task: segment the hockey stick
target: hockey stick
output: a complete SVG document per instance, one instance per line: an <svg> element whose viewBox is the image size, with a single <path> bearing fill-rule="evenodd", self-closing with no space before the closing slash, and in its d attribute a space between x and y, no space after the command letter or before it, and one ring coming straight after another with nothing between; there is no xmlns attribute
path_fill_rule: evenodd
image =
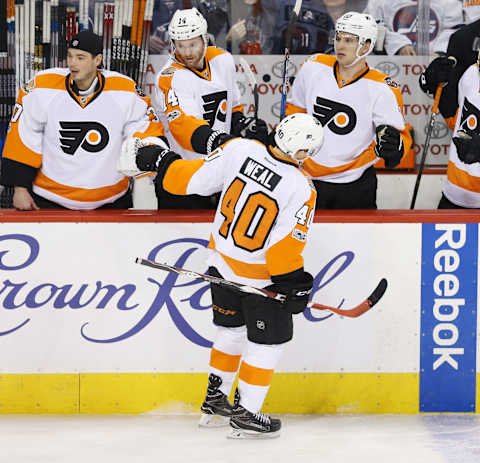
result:
<svg viewBox="0 0 480 463"><path fill-rule="evenodd" d="M292 15L289 21L286 32L285 37L286 45L283 65L282 78L282 89L281 98L280 117L280 121L285 117L286 109L286 103L288 90L289 86L288 71L288 65L290 61L291 36L293 27L295 24L301 8L302 0L296 0Z"/></svg>
<svg viewBox="0 0 480 463"><path fill-rule="evenodd" d="M258 89L258 85L255 77L249 65L246 60L242 57L240 57L239 60L243 68L248 81L252 89L254 98L254 116L255 120L258 120L258 104L259 100Z"/></svg>
<svg viewBox="0 0 480 463"><path fill-rule="evenodd" d="M439 83L436 89L433 106L428 125L427 133L422 155L416 180L413 194L410 206L410 210L414 209L417 196L421 179L430 142L431 135L434 127L436 118L438 113L439 104L441 96L445 83ZM452 56L447 59L451 60L453 64L452 67L455 67L457 60Z"/></svg>
<svg viewBox="0 0 480 463"><path fill-rule="evenodd" d="M189 277L193 279L201 279L208 282L232 288L245 293L254 294L274 299L281 302L285 301L285 296L281 294L264 289L256 288L209 275L199 273L189 270L160 263L137 257L135 262L139 264ZM370 296L358 305L350 309L341 309L317 303L311 302L307 303L308 308L320 310L327 310L346 317L353 318L358 317L372 308L381 298L385 292L387 287L387 280L383 277L377 286Z"/></svg>

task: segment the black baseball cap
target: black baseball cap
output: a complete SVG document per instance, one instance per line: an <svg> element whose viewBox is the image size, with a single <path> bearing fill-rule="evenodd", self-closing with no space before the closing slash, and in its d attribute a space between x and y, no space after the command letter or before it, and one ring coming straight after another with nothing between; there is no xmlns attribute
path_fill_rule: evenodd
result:
<svg viewBox="0 0 480 463"><path fill-rule="evenodd" d="M70 40L68 44L68 48L71 48L86 51L90 53L95 56L95 55L103 53L103 41L101 37L88 30L85 30L80 32Z"/></svg>

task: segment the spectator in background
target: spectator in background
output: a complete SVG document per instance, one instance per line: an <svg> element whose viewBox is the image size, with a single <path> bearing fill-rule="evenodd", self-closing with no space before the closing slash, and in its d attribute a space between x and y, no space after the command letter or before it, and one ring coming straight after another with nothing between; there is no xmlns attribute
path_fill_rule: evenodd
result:
<svg viewBox="0 0 480 463"><path fill-rule="evenodd" d="M66 208L76 210L87 210L101 208L123 209L133 207L128 178L117 171L117 162L124 141L134 136L166 148L166 144L157 137L163 135L163 127L159 122L147 98L137 88L133 80L116 72L98 70L102 60L102 39L89 31L82 31L69 42L67 59L68 69L55 68L42 71L20 89L5 144L1 166L1 181L3 185L15 187L13 205L17 210L35 210L41 208Z"/></svg>
<svg viewBox="0 0 480 463"><path fill-rule="evenodd" d="M348 11L362 12L366 6L366 0L303 0L300 13L292 33L292 40L290 52L294 54L333 53L333 45L334 27L336 19ZM287 28L296 0L263 0L266 9L271 15L274 10L276 16L271 53L283 54L286 44L286 36Z"/></svg>
<svg viewBox="0 0 480 463"><path fill-rule="evenodd" d="M379 24L385 27L384 49L387 55L418 55L418 29L419 9L423 3L415 0L369 0L365 13L373 16ZM449 38L454 31L463 24L462 6L459 0L430 0L429 27L429 54L440 52L446 52Z"/></svg>
<svg viewBox="0 0 480 463"><path fill-rule="evenodd" d="M175 11L194 7L197 8L207 21L210 44L226 49L228 49L227 36L230 29L230 0L155 0L154 13L152 21L152 29L153 33L150 37L150 44L149 49L151 54L170 54L170 45L168 31L168 27Z"/></svg>
<svg viewBox="0 0 480 463"><path fill-rule="evenodd" d="M232 7L232 18L239 18L231 28L227 37L230 49L235 53L240 54L265 54L271 47L271 45L267 45L266 40L268 36L265 32L273 29L273 24L267 25L268 18L264 13L262 4L262 0L244 0L235 3Z"/></svg>
<svg viewBox="0 0 480 463"><path fill-rule="evenodd" d="M155 0L152 22L152 32L149 43L149 50L151 54L169 54L169 48L168 25L173 15L177 9L182 9L183 0Z"/></svg>

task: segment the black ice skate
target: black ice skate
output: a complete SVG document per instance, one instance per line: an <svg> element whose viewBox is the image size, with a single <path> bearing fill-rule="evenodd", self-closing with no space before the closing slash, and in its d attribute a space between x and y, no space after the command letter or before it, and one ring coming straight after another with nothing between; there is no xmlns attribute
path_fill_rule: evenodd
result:
<svg viewBox="0 0 480 463"><path fill-rule="evenodd" d="M240 397L237 389L236 391L234 404L230 421L231 430L227 437L239 439L246 438L271 438L278 437L280 433L281 423L279 419L273 418L266 414L260 413L252 413L239 404Z"/></svg>
<svg viewBox="0 0 480 463"><path fill-rule="evenodd" d="M212 373L210 373L208 380L208 384L206 397L201 407L203 413L200 419L199 426L202 427L214 427L227 426L232 412L232 405L228 400L227 395L218 389L222 383L222 379L218 376Z"/></svg>

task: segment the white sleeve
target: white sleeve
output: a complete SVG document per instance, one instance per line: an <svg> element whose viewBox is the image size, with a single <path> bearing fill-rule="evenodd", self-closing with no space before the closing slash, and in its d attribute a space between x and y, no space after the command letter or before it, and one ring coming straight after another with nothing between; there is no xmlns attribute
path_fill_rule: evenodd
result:
<svg viewBox="0 0 480 463"><path fill-rule="evenodd" d="M219 192L223 189L225 173L226 161L229 156L228 147L223 148L219 147L209 155L203 158L203 164L192 176L188 184L186 194L196 194L206 196Z"/></svg>
<svg viewBox="0 0 480 463"><path fill-rule="evenodd" d="M287 96L287 103L301 108L307 109L306 95L305 86L305 76L308 72L308 68L310 64L309 61L305 61L298 72L292 85Z"/></svg>
<svg viewBox="0 0 480 463"><path fill-rule="evenodd" d="M405 128L405 121L394 93L385 84L385 88L380 92L378 92L373 109L373 122L375 127L384 124L392 126L402 132Z"/></svg>
<svg viewBox="0 0 480 463"><path fill-rule="evenodd" d="M144 138L150 136L160 136L164 134L163 127L156 114L153 108L149 103L148 97L142 98L138 95L132 93L129 111L126 118L123 135L124 139L134 137Z"/></svg>

